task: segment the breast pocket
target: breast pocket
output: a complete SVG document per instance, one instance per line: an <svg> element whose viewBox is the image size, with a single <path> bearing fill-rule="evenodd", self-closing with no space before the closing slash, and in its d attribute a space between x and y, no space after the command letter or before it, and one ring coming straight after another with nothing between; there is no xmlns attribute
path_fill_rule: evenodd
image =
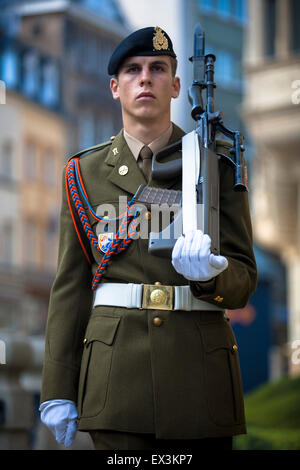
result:
<svg viewBox="0 0 300 470"><path fill-rule="evenodd" d="M245 419L241 375L236 341L233 332L227 322L198 325L202 337L204 348L204 367L203 369L207 403L212 420L219 426L229 426L244 423Z"/></svg>
<svg viewBox="0 0 300 470"><path fill-rule="evenodd" d="M84 347L81 366L79 383L78 404L79 417L92 417L100 413L103 409L106 403L107 395L113 351L113 346L120 321L120 317L102 315L100 316L92 317L89 323L84 341Z"/></svg>

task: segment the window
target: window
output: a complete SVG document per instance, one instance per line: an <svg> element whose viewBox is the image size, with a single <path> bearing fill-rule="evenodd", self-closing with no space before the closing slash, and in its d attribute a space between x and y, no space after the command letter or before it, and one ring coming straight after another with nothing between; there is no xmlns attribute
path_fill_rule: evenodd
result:
<svg viewBox="0 0 300 470"><path fill-rule="evenodd" d="M233 13L235 17L241 21L247 21L247 4L246 0L233 0Z"/></svg>
<svg viewBox="0 0 300 470"><path fill-rule="evenodd" d="M24 239L24 260L26 265L34 265L37 263L38 255L38 228L37 223L33 220L28 220L25 222Z"/></svg>
<svg viewBox="0 0 300 470"><path fill-rule="evenodd" d="M220 84L220 86L228 88L239 88L242 92L242 86L241 67L240 62L237 56L232 53L228 51L221 50L217 50L215 53L217 57L215 64L215 80L217 84L217 88Z"/></svg>
<svg viewBox="0 0 300 470"><path fill-rule="evenodd" d="M46 227L46 231L44 239L44 266L50 270L54 270L56 266L57 254L57 248L58 226L58 221L57 216L50 215Z"/></svg>
<svg viewBox="0 0 300 470"><path fill-rule="evenodd" d="M40 98L43 104L50 107L54 107L58 104L59 100L59 73L57 65L52 62L48 61L42 65L42 85L41 89Z"/></svg>
<svg viewBox="0 0 300 470"><path fill-rule="evenodd" d="M111 116L108 115L99 119L98 118L97 127L97 141L100 142L106 141L110 139L110 138L114 132L114 125L113 120Z"/></svg>
<svg viewBox="0 0 300 470"><path fill-rule="evenodd" d="M242 93L244 90L244 85L242 68L240 59L236 56L233 55L233 61L232 80L232 85L235 87L239 88Z"/></svg>
<svg viewBox="0 0 300 470"><path fill-rule="evenodd" d="M122 19L119 10L115 1L116 0L81 0L85 7L87 8L95 11L100 15L109 19L117 21L122 22Z"/></svg>
<svg viewBox="0 0 300 470"><path fill-rule="evenodd" d="M113 51L114 46L103 40L101 42L101 46L99 52L99 68L102 73L102 74L106 75L107 66L110 58Z"/></svg>
<svg viewBox="0 0 300 470"><path fill-rule="evenodd" d="M67 52L66 57L70 65L74 68L79 68L81 63L80 59L82 56L81 49L82 45L81 36L81 32L80 28L75 26L72 22L68 21L66 23L65 48Z"/></svg>
<svg viewBox="0 0 300 470"><path fill-rule="evenodd" d="M23 60L24 73L23 82L23 90L25 94L31 97L35 96L37 93L39 84L38 67L38 60L37 55L33 52L28 52L24 55Z"/></svg>
<svg viewBox="0 0 300 470"><path fill-rule="evenodd" d="M46 185L50 187L52 186L52 187L56 185L56 163L55 154L53 150L51 149L47 149L43 156L43 180Z"/></svg>
<svg viewBox="0 0 300 470"><path fill-rule="evenodd" d="M217 0L217 8L219 13L225 16L230 16L231 12L230 4L230 0Z"/></svg>
<svg viewBox="0 0 300 470"><path fill-rule="evenodd" d="M40 23L37 23L33 24L33 25L31 29L32 33L33 36L38 37L36 36L41 36L43 32L43 29L41 24Z"/></svg>
<svg viewBox="0 0 300 470"><path fill-rule="evenodd" d="M200 7L200 9L207 10L212 10L214 6L213 4L213 0L198 0L198 4Z"/></svg>
<svg viewBox="0 0 300 470"><path fill-rule="evenodd" d="M265 51L267 56L273 57L275 53L275 36L276 14L276 0L265 0L265 43Z"/></svg>
<svg viewBox="0 0 300 470"><path fill-rule="evenodd" d="M235 19L241 22L245 22L247 19L247 0L198 0L198 5L201 10L208 13L218 14L224 18Z"/></svg>
<svg viewBox="0 0 300 470"><path fill-rule="evenodd" d="M92 113L88 111L84 112L82 112L79 119L79 130L78 128L79 134L79 148L82 149L91 146L95 144L95 124L94 117Z"/></svg>
<svg viewBox="0 0 300 470"><path fill-rule="evenodd" d="M216 81L221 83L225 85L231 82L233 74L233 63L231 54L226 51L219 51L217 59L215 63L215 67Z"/></svg>
<svg viewBox="0 0 300 470"><path fill-rule="evenodd" d="M37 149L36 144L32 141L28 141L25 147L24 163L25 175L25 177L30 181L32 181L37 179L38 172L37 163L38 165L37 154Z"/></svg>
<svg viewBox="0 0 300 470"><path fill-rule="evenodd" d="M0 262L6 264L11 264L13 259L13 231L12 222L8 221L1 225L0 228Z"/></svg>
<svg viewBox="0 0 300 470"><path fill-rule="evenodd" d="M4 82L7 87L13 88L17 86L19 79L19 66L18 57L16 51L12 49L8 49L3 53L1 60L2 63L1 68L1 78Z"/></svg>
<svg viewBox="0 0 300 470"><path fill-rule="evenodd" d="M299 0L292 0L291 9L292 32L292 50L295 52L300 53L300 29L299 25L300 11L300 4Z"/></svg>
<svg viewBox="0 0 300 470"><path fill-rule="evenodd" d="M85 57L84 65L85 69L89 72L97 71L98 65L97 58L98 60L98 52L97 39L90 35L87 35L84 43L85 51L84 57Z"/></svg>
<svg viewBox="0 0 300 470"><path fill-rule="evenodd" d="M13 167L12 163L13 153L13 149L12 142L9 140L5 140L7 141L4 141L1 149L0 158L0 176L3 178L8 179L12 179L13 173Z"/></svg>

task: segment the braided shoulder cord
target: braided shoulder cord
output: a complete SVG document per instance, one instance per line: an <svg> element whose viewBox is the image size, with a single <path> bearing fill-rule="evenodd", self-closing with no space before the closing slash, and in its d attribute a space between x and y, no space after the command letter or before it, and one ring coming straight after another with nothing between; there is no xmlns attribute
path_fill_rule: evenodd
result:
<svg viewBox="0 0 300 470"><path fill-rule="evenodd" d="M136 232L137 222L137 210L133 207L133 198L126 206L126 210L123 215L113 220L121 219L121 223L118 231L114 239L110 242L109 246L102 259L93 278L92 285L92 290L96 289L100 282L112 256L120 253L126 250L130 243L131 243ZM97 238L93 231L78 193L77 183L85 197L86 202L88 202L86 193L83 186L78 163L78 158L74 158L69 161L67 165L66 172L68 187L72 199L85 233L91 244L99 251L100 251ZM97 220L103 220L107 221L107 219L97 216Z"/></svg>

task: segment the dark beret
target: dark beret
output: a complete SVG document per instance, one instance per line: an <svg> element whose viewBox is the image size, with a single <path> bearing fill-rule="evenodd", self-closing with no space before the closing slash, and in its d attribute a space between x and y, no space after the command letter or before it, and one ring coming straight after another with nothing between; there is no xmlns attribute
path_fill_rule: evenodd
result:
<svg viewBox="0 0 300 470"><path fill-rule="evenodd" d="M172 42L167 33L158 27L148 27L136 31L129 35L128 37L124 38L114 51L110 59L108 66L108 75L116 75L123 61L128 57L137 56L148 56L167 55L176 58L176 54L174 52Z"/></svg>

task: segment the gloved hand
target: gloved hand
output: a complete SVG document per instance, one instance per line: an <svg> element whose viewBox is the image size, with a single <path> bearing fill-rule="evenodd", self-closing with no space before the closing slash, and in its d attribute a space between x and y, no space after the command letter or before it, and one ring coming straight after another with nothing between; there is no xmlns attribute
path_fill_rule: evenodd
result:
<svg viewBox="0 0 300 470"><path fill-rule="evenodd" d="M73 443L77 429L77 419L78 415L76 406L74 402L70 400L60 399L56 399L43 402L40 406L39 410L41 413L41 421L50 429L58 443L62 444L66 447L69 447Z"/></svg>
<svg viewBox="0 0 300 470"><path fill-rule="evenodd" d="M211 238L200 230L188 231L185 235L178 238L172 252L172 264L175 270L189 280L194 281L207 281L218 275L228 267L228 261L224 256L212 254L210 249L211 245Z"/></svg>

